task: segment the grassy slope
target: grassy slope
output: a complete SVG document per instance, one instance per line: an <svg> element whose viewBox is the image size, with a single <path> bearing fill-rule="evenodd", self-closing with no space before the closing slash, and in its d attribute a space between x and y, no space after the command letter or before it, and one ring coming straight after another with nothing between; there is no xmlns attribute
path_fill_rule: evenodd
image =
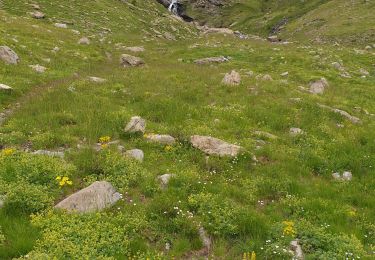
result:
<svg viewBox="0 0 375 260"><path fill-rule="evenodd" d="M180 256L200 247L197 234L189 232L189 220L178 218L172 207L189 209L188 196L201 193L213 194L237 208L246 217L237 223L240 231L237 235L216 235L212 255L226 259L240 258L244 252L256 251L261 260L265 254L262 250L269 238L272 224L291 219L297 222L307 219L317 226L330 225L326 232L354 234L369 252L373 241L369 223L374 223L373 205L374 189L374 118L355 108L359 106L375 114L373 57L370 52L358 55L350 48L342 48L296 45L276 46L260 41L242 41L235 38L219 36L199 38L189 32L194 30L169 19L161 10L145 13L116 1L104 0L77 4L75 0L56 7L51 1L39 1L51 21L36 21L24 17L29 7L7 0L1 18L9 22L0 24L2 36L0 44L10 45L21 56L22 62L16 66L0 65L1 71L0 82L11 85L16 89L12 94L0 94L2 107L18 99L22 101L21 108L0 128L2 145L18 147L31 140L34 149L66 147L74 148L66 158L78 167L77 180L93 176L97 162L96 153L74 149L79 142L89 145L95 143L100 136L107 135L119 140L128 148L141 148L147 157L141 167L147 173L129 189L119 189L123 193L127 192L136 204L120 203L121 210L146 216L150 225L141 235L134 248L162 251L167 240L173 245L170 255ZM204 155L190 147L186 141L191 134L211 135L244 146L248 152L236 160L212 158L206 164ZM163 147L145 142L142 138L124 135L121 129L132 115L139 115L148 120L147 132L172 134L181 142L168 152ZM118 57L123 51L116 42L126 46L143 45L147 51L140 54L148 64L143 68L125 69L118 67ZM9 237L5 247L0 247L0 255L4 258L18 257L30 250L36 237ZM315 96L299 91L297 87L323 75L331 84L325 95ZM337 115L317 107L317 102L344 109L362 119L362 124L354 125ZM217 66L196 66L192 62L195 58L228 54L234 61ZM227 87L220 84L223 74L233 69L241 71L243 79L239 87ZM277 141L267 140L267 144L260 149L255 149L258 138L251 133L255 130L268 131L280 137ZM177 177L166 191L158 190L155 177L166 172L175 173ZM352 170L354 178L350 185L331 181L331 172ZM153 36L152 27L159 31L173 31L170 25L174 27L179 41L166 41ZM354 77L348 79L341 78L330 63L340 60ZM69 30L55 29L51 23L64 20L75 21L71 28L81 31L80 37ZM253 70L256 74L268 73L274 78L274 82L264 82L245 75L246 70ZM41 63L50 69L43 75L36 74L26 65ZM0 223L6 236L14 229L7 223L9 216L0 214ZM306 134L297 138L291 138L288 133L290 127L301 127ZM83 35L93 36L91 46L80 46L75 43ZM209 212L202 211L195 215L196 222L202 221L207 230L213 230L203 216ZM107 78L104 84L91 83L86 79L87 75ZM361 78L358 72L359 68L365 68L373 74L369 77ZM110 28L113 33L103 36L105 40L100 43L102 27ZM285 203L286 195L293 195L297 202ZM138 7L145 8L151 4L144 1L136 1ZM289 77L286 82L278 74L289 70ZM262 159L262 163L253 165L252 154ZM88 183L76 181L73 189L79 189ZM55 55L49 50L58 45L62 50ZM74 118L75 124L65 124L67 118ZM51 63L42 63L45 57L51 57ZM298 97L303 101L296 103L289 99ZM21 226L28 221L26 217L19 221ZM105 52L111 53L112 59L107 60ZM259 206L259 200L266 201L266 206ZM343 123L345 128L337 128L336 123ZM146 202L140 199L142 195L146 196ZM85 16L78 20L77 15ZM37 24L39 29L30 25ZM78 75L70 77L76 71Z"/></svg>
<svg viewBox="0 0 375 260"><path fill-rule="evenodd" d="M375 22L372 14L375 7L373 1L329 0L324 0L302 1L297 0L267 1L241 0L226 5L222 10L216 12L216 15L207 15L206 11L189 9L193 16L202 21L215 26L231 27L245 32L263 35L268 35L272 27L287 16L289 22L282 34L283 38L290 39L307 40L305 39L316 40L319 36L320 40L341 41L348 43L372 43L374 36L374 32Z"/></svg>

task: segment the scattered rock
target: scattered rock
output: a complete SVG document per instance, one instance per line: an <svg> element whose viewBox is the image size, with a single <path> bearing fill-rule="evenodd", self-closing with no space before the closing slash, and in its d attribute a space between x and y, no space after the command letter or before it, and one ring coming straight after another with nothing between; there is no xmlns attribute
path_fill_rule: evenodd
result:
<svg viewBox="0 0 375 260"><path fill-rule="evenodd" d="M46 67L42 66L38 64L36 65L29 65L30 69L31 68L36 72L40 73L44 73L46 71Z"/></svg>
<svg viewBox="0 0 375 260"><path fill-rule="evenodd" d="M92 77L88 77L91 82L98 83L103 83L107 81L108 80L99 77L95 77L91 76Z"/></svg>
<svg viewBox="0 0 375 260"><path fill-rule="evenodd" d="M364 76L369 76L370 73L366 70L362 68L360 68L359 71L360 74Z"/></svg>
<svg viewBox="0 0 375 260"><path fill-rule="evenodd" d="M235 85L239 85L241 81L241 77L239 73L234 70L233 70L229 73L225 74L224 79L223 78L222 83L226 85L230 85L234 86Z"/></svg>
<svg viewBox="0 0 375 260"><path fill-rule="evenodd" d="M36 10L40 10L41 9L39 5L34 3L32 3L30 4L31 8L32 8Z"/></svg>
<svg viewBox="0 0 375 260"><path fill-rule="evenodd" d="M304 260L305 258L304 259L304 254L302 248L302 247L299 243L298 239L294 239L296 240L291 241L290 246L291 250L293 251L294 257L293 259L300 260Z"/></svg>
<svg viewBox="0 0 375 260"><path fill-rule="evenodd" d="M257 76L256 79L259 80L259 79L265 81L273 81L273 78L268 74L266 74L264 75L261 74Z"/></svg>
<svg viewBox="0 0 375 260"><path fill-rule="evenodd" d="M141 58L133 56L126 54L122 54L120 60L120 64L125 67L133 67L140 66L144 64L145 64L143 60Z"/></svg>
<svg viewBox="0 0 375 260"><path fill-rule="evenodd" d="M68 28L67 24L63 23L55 23L54 26L58 28L63 28L64 29Z"/></svg>
<svg viewBox="0 0 375 260"><path fill-rule="evenodd" d="M352 173L349 171L345 171L341 176L340 173L336 172L332 174L332 176L334 180L343 181L351 181L353 176L352 177Z"/></svg>
<svg viewBox="0 0 375 260"><path fill-rule="evenodd" d="M319 107L327 109L333 112L337 113L346 118L354 124L357 124L361 122L361 120L360 119L356 117L351 115L347 112L346 111L335 108L330 107L322 104L318 104Z"/></svg>
<svg viewBox="0 0 375 260"><path fill-rule="evenodd" d="M173 139L173 137L169 135L152 134L149 134L145 135L145 138L150 141L153 142L166 145L172 145L176 142L174 137Z"/></svg>
<svg viewBox="0 0 375 260"><path fill-rule="evenodd" d="M166 189L171 178L173 178L176 176L173 174L163 174L165 175L158 176L157 180L158 179L159 180L161 188L164 189Z"/></svg>
<svg viewBox="0 0 375 260"><path fill-rule="evenodd" d="M209 237L207 233L203 227L200 227L198 231L200 239L204 247L207 251L208 252L210 252L212 244L211 238Z"/></svg>
<svg viewBox="0 0 375 260"><path fill-rule="evenodd" d="M278 42L282 41L280 40L282 39L279 39L277 35L273 35L268 37L267 38L268 41L273 43Z"/></svg>
<svg viewBox="0 0 375 260"><path fill-rule="evenodd" d="M143 52L145 51L144 47L140 46L135 46L133 47L126 47L125 50L128 51L135 52L135 53L139 52Z"/></svg>
<svg viewBox="0 0 375 260"><path fill-rule="evenodd" d="M193 137L192 135L190 140L193 146L194 147L210 155L217 155L221 157L226 156L230 156L234 157L238 155L243 149L243 148L237 145L231 144L228 143L219 139L208 136L204 136L194 135Z"/></svg>
<svg viewBox="0 0 375 260"><path fill-rule="evenodd" d="M5 198L2 194L0 197L0 209L4 206L5 200Z"/></svg>
<svg viewBox="0 0 375 260"><path fill-rule="evenodd" d="M230 58L222 56L218 57L211 57L199 59L195 60L194 63L200 65L204 65L214 63L221 63L226 62L230 60Z"/></svg>
<svg viewBox="0 0 375 260"><path fill-rule="evenodd" d="M32 152L32 154L39 155L44 155L52 157L57 157L64 158L64 152L58 151L54 151L42 150L39 150Z"/></svg>
<svg viewBox="0 0 375 260"><path fill-rule="evenodd" d="M19 61L20 60L17 54L11 49L7 46L0 46L0 59L6 63L11 64L17 64Z"/></svg>
<svg viewBox="0 0 375 260"><path fill-rule="evenodd" d="M10 86L3 84L0 83L0 91L11 91L12 89Z"/></svg>
<svg viewBox="0 0 375 260"><path fill-rule="evenodd" d="M285 73L281 73L280 76L285 77L287 77L289 74L289 72L283 72Z"/></svg>
<svg viewBox="0 0 375 260"><path fill-rule="evenodd" d="M78 44L83 45L89 45L90 43L90 39L86 37L83 37L79 39Z"/></svg>
<svg viewBox="0 0 375 260"><path fill-rule="evenodd" d="M176 39L176 37L170 33L169 32L165 32L164 34L164 38L168 40L172 40L175 41Z"/></svg>
<svg viewBox="0 0 375 260"><path fill-rule="evenodd" d="M234 31L228 28L216 28L206 27L202 27L200 28L203 34L209 34L213 33L224 34L233 35L234 33Z"/></svg>
<svg viewBox="0 0 375 260"><path fill-rule="evenodd" d="M309 92L313 94L323 94L325 90L329 85L328 81L324 78L321 78L321 79L310 83L310 87Z"/></svg>
<svg viewBox="0 0 375 260"><path fill-rule="evenodd" d="M133 150L129 150L125 152L125 154L127 157L132 158L141 162L143 162L144 158L144 152L142 150L138 149L131 149Z"/></svg>
<svg viewBox="0 0 375 260"><path fill-rule="evenodd" d="M290 129L290 135L294 137L295 136L297 136L304 133L302 129L298 128L293 128L295 127L291 128Z"/></svg>
<svg viewBox="0 0 375 260"><path fill-rule="evenodd" d="M343 65L341 63L337 62L333 62L332 65L334 68L340 71L345 71L345 69Z"/></svg>
<svg viewBox="0 0 375 260"><path fill-rule="evenodd" d="M41 19L45 18L45 14L43 12L39 11L35 11L31 13L31 16L36 19Z"/></svg>
<svg viewBox="0 0 375 260"><path fill-rule="evenodd" d="M278 138L277 136L267 132L261 131L254 131L254 134L259 137L263 137L268 139L275 140Z"/></svg>
<svg viewBox="0 0 375 260"><path fill-rule="evenodd" d="M113 186L109 182L103 181L97 181L89 186L71 195L56 205L55 208L63 209L69 212L85 213L99 211L109 207L122 198L121 194L117 192Z"/></svg>
<svg viewBox="0 0 375 260"><path fill-rule="evenodd" d="M144 133L145 131L146 125L146 121L142 118L138 116L133 116L130 121L126 126L124 130L125 132L132 133L140 132Z"/></svg>

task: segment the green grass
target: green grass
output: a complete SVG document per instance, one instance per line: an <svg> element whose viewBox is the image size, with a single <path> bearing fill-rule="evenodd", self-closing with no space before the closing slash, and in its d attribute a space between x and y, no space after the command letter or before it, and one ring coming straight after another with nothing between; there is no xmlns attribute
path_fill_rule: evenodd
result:
<svg viewBox="0 0 375 260"><path fill-rule="evenodd" d="M0 247L0 258L9 259L30 253L36 260L45 254L63 259L73 259L80 250L98 256L112 256L117 259L139 254L139 258L162 256L182 258L197 254L202 245L197 232L198 224L202 224L213 239L212 256L221 259L241 259L243 253L255 251L259 259L277 259L266 241L270 240L281 248L287 247L291 238L282 237L282 221L293 220L308 257L312 257L332 236L346 242L344 237L353 235L350 245L359 241L358 251L367 259L373 258L374 230L374 130L374 82L373 58L371 51L357 55L352 47L294 43L287 45L274 45L263 41L245 40L219 35L198 37L194 28L170 18L158 5L145 1L133 1L134 6L115 1L103 0L88 3L69 1L57 7L53 1L39 1L48 18L39 22L27 17L28 5L5 0L2 19L9 23L0 23L1 38L0 45L9 45L20 55L21 63L15 66L0 65L0 82L13 86L14 92L0 95L1 107L13 106L15 102L21 103L0 129L0 145L19 149L67 149L65 162L77 167L69 173L74 182L73 187L61 190L52 199L56 201L96 180L110 180L126 198L104 213L78 217L58 213L42 212L30 222L28 217L14 218L4 211L0 215L0 225L5 237L5 246ZM192 134L209 135L243 146L247 151L237 158L208 158L187 142ZM146 142L142 136L125 134L122 129L134 114L147 119L147 133L169 134L177 138L178 142L170 151L163 146ZM90 148L102 136L109 136L129 149L138 148L145 152L145 162L132 163L116 152L116 147L109 148L112 152L95 152ZM147 65L137 68L122 68L119 64L120 55L127 52L121 46L144 46L146 51L135 55L143 58ZM323 76L331 83L324 95L314 96L297 88ZM335 113L319 108L317 102L342 109L360 118L363 123L355 125ZM232 61L218 65L199 66L193 63L195 59L219 55L232 56ZM242 81L239 86L229 87L221 84L224 74L234 68L241 73ZM52 57L47 72L40 76L27 67L48 57ZM333 259L331 249L340 260L348 243L341 242L330 249L324 249L321 256ZM332 180L332 172L351 170L354 177L350 183L339 183ZM167 172L177 175L166 190L159 189L156 177ZM70 28L81 31L81 35L53 27L53 22L74 21ZM331 63L341 61L353 78L342 78ZM267 131L279 137L276 141L254 136L255 130ZM257 74L270 74L274 81L264 81L245 75L250 70ZM175 33L178 41L167 41L152 30ZM300 127L306 133L294 138L289 135L290 127ZM81 36L91 36L92 45L80 46L77 42ZM102 84L89 82L88 75L108 79ZM361 79L359 68L367 69L372 75ZM86 223L103 223L100 237L98 229ZM35 166L34 174L43 176L45 169ZM0 156L0 164L9 165L8 157ZM110 28L113 32L102 36L102 27ZM59 45L61 49L56 55L49 50ZM115 228L119 223L126 226L123 232ZM0 184L7 183L6 176L0 176ZM26 178L19 178L28 185L35 185ZM279 75L286 71L290 72L287 79ZM167 242L172 246L169 252L164 249ZM29 168L22 166L22 173L27 174ZM188 211L193 213L194 218L187 218ZM254 154L259 159L256 164L252 159ZM151 12L141 11L148 7L153 8ZM267 142L258 149L261 139ZM67 242L66 250L58 246ZM56 184L52 178L48 185ZM119 241L124 244L120 252ZM291 98L301 98L298 103ZM12 41L16 35L19 42ZM32 27L35 22L39 29Z"/></svg>

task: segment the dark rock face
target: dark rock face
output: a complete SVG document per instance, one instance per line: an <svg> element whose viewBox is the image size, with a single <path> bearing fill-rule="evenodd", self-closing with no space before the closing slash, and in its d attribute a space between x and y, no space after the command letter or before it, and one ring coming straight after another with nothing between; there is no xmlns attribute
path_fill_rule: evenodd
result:
<svg viewBox="0 0 375 260"><path fill-rule="evenodd" d="M185 5L181 2L185 2L187 1L182 1L175 4L174 10L173 12L187 22L191 22L194 20L186 14L185 9ZM157 0L158 2L164 6L164 7L169 8L170 5L172 1L170 0Z"/></svg>

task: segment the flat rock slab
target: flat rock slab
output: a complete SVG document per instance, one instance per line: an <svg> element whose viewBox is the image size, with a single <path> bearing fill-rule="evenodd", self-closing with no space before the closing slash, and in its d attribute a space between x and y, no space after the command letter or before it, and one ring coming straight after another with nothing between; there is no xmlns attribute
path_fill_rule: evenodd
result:
<svg viewBox="0 0 375 260"><path fill-rule="evenodd" d="M222 56L218 57L211 57L199 59L195 60L194 63L199 65L203 65L215 63L222 63L226 62L230 60L230 58Z"/></svg>
<svg viewBox="0 0 375 260"><path fill-rule="evenodd" d="M85 213L98 211L102 210L111 206L121 199L121 194L117 192L113 186L109 182L103 181L98 181L85 188L71 195L56 205L55 208L66 210L72 213Z"/></svg>
<svg viewBox="0 0 375 260"><path fill-rule="evenodd" d="M145 137L147 140L153 142L166 145L172 145L176 142L174 137L173 139L173 137L169 135L151 134L147 134Z"/></svg>
<svg viewBox="0 0 375 260"><path fill-rule="evenodd" d="M19 61L20 60L18 56L12 49L7 46L0 46L0 60L1 60L6 63L11 64L17 64Z"/></svg>
<svg viewBox="0 0 375 260"><path fill-rule="evenodd" d="M234 157L238 155L243 149L242 147L237 145L231 144L216 138L208 136L204 136L194 135L193 137L192 135L190 140L193 146L194 147L210 155L217 155L221 157L228 156Z"/></svg>
<svg viewBox="0 0 375 260"><path fill-rule="evenodd" d="M145 64L145 62L141 58L126 54L122 54L120 60L120 64L125 67L135 67L140 66Z"/></svg>

